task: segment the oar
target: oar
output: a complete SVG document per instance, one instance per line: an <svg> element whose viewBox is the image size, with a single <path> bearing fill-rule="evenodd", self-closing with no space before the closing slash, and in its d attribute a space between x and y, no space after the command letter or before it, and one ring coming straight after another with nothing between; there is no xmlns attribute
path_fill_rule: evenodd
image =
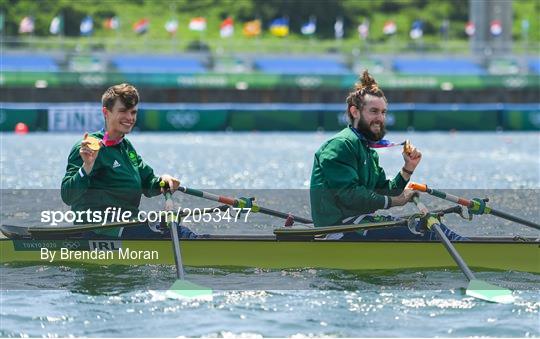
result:
<svg viewBox="0 0 540 339"><path fill-rule="evenodd" d="M340 225L321 227L298 228L284 227L278 228L273 231L277 238L286 239L321 236L324 235L336 233L343 233L387 228L407 225L411 229L416 226L416 219L425 216L421 213L400 216L395 220L344 225ZM456 206L445 209L431 212L429 213L433 215L440 216L451 213L461 213L462 207L460 206ZM409 224L414 221L414 226Z"/></svg>
<svg viewBox="0 0 540 339"><path fill-rule="evenodd" d="M408 220L404 219L400 219L398 220L380 222L374 222L358 224L330 226L322 227L299 228L283 227L274 229L273 233L281 240L287 239L319 236L337 233L345 233L359 231L388 228L390 227L403 226L408 224Z"/></svg>
<svg viewBox="0 0 540 339"><path fill-rule="evenodd" d="M180 244L180 240L178 235L177 222L173 220L166 220L171 231L171 238L176 268L177 279L167 291L167 296L177 299L203 300L210 301L213 299L213 293L212 289L196 284L185 279ZM171 193L168 189L165 193L166 205L166 209L172 209Z"/></svg>
<svg viewBox="0 0 540 339"><path fill-rule="evenodd" d="M245 201L241 199L231 198L233 197L222 196L203 191L182 186L178 186L178 190L186 194L222 203L229 205L235 208L250 208L252 212L256 212L281 218L286 219L292 217L295 221L306 224L311 224L314 222L312 220L286 213L262 207L254 203L250 205Z"/></svg>
<svg viewBox="0 0 540 339"><path fill-rule="evenodd" d="M0 231L9 238L30 237L37 239L49 237L71 235L79 234L85 232L121 227L130 227L139 226L143 223L137 220L132 220L127 222L122 222L103 224L81 224L65 226L26 226L4 225L0 225Z"/></svg>
<svg viewBox="0 0 540 339"><path fill-rule="evenodd" d="M469 283L466 289L466 295L491 302L502 303L511 303L515 300L510 290L493 285L481 280L477 279L440 227L440 221L432 215L429 212L426 206L422 203L420 201L418 196L414 196L413 201L423 215L424 214L427 218L427 227L430 229L434 229L443 244L448 252L462 271L469 281Z"/></svg>
<svg viewBox="0 0 540 339"><path fill-rule="evenodd" d="M471 200L446 193L445 192L430 188L426 184L413 183L409 183L408 186L410 188L417 191L424 192L442 199L450 201L467 207L472 210L480 211L481 214L491 214L502 218L511 221L531 227L540 230L540 224L535 223L521 218L516 216L511 215L505 212L497 210L487 206L483 206L483 212L482 209L482 205L486 203L475 200Z"/></svg>

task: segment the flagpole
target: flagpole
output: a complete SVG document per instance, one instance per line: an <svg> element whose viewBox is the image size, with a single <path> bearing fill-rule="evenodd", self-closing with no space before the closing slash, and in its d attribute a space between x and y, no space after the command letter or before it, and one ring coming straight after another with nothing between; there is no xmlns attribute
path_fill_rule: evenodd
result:
<svg viewBox="0 0 540 339"><path fill-rule="evenodd" d="M120 28L120 24L121 24L117 16L113 16L111 20L115 20L114 21L112 24L113 26L117 26L113 28L114 32L115 40L115 45L118 46L120 42L119 34Z"/></svg>
<svg viewBox="0 0 540 339"><path fill-rule="evenodd" d="M235 34L234 33L235 29L234 25L235 21L232 22L232 27L233 33L227 38L231 39L231 42L233 42L229 45L233 45L237 43ZM222 49L226 55L231 54L233 54L228 52L230 51L226 51L226 48L224 48L226 47L222 48ZM227 46L229 44L224 44L224 46Z"/></svg>
<svg viewBox="0 0 540 339"><path fill-rule="evenodd" d="M5 15L3 11L0 12L2 22L1 25L2 23L0 34L0 46L4 46L4 40L5 22Z"/></svg>
<svg viewBox="0 0 540 339"><path fill-rule="evenodd" d="M281 37L282 42L283 40L283 45L285 46L286 50L291 50L291 40L287 38L288 34L289 36L288 31L286 35ZM287 29L289 29L289 20L288 16L284 16L282 17L284 21L284 22L281 23L284 24L286 23Z"/></svg>
<svg viewBox="0 0 540 339"><path fill-rule="evenodd" d="M391 34L391 36L389 40L391 41L391 47L392 45L394 50L393 52L398 54L401 47L396 44L396 39L398 40L397 43L399 43L400 42L398 38L397 37L398 34L397 31L395 33Z"/></svg>
<svg viewBox="0 0 540 339"><path fill-rule="evenodd" d="M260 26L260 32L257 36L256 38L256 42L257 50L261 50L262 42L261 43L262 35L266 32L264 32L262 19L258 22L260 23L259 28ZM265 52L267 52L266 50Z"/></svg>
<svg viewBox="0 0 540 339"><path fill-rule="evenodd" d="M358 27L358 31L359 37L362 42L362 48L363 46L365 54L369 53L369 45L368 41L369 33L369 25L370 25L369 21L365 17L362 22Z"/></svg>
<svg viewBox="0 0 540 339"><path fill-rule="evenodd" d="M177 31L178 27L177 26L176 30L171 33L172 32L167 32L168 33L172 35L171 37L170 46L173 54L176 52L177 48ZM171 2L170 6L169 4L169 9L172 14L173 12L173 19L171 20L177 20L176 13L176 6L175 2ZM166 26L167 26L167 22L166 21ZM166 32L167 30L167 28L166 27Z"/></svg>
<svg viewBox="0 0 540 339"><path fill-rule="evenodd" d="M178 51L180 42L179 40L180 38L178 32L179 26L179 24L177 24L178 26L176 29L176 30L173 37L173 53L175 53ZM175 19L178 23L178 19L175 15Z"/></svg>
<svg viewBox="0 0 540 339"><path fill-rule="evenodd" d="M5 15L3 11L0 11L0 46L4 46L4 41L5 19ZM1 52L3 52L2 50Z"/></svg>
<svg viewBox="0 0 540 339"><path fill-rule="evenodd" d="M344 26L343 17L339 16L341 17L337 17L335 22L334 25L335 45L336 50L341 51L342 45L342 41L344 34Z"/></svg>
<svg viewBox="0 0 540 339"><path fill-rule="evenodd" d="M529 26L530 26L529 21L528 19L522 19L521 25L522 33L522 40L524 52L527 53L529 48L528 40Z"/></svg>
<svg viewBox="0 0 540 339"><path fill-rule="evenodd" d="M450 28L450 20L445 18L442 23L443 33L442 31L443 39L444 43L443 43L445 54L447 53L448 49L449 32Z"/></svg>
<svg viewBox="0 0 540 339"><path fill-rule="evenodd" d="M65 26L64 15L62 11L60 11L59 16L60 23L59 36L60 43L61 49L64 53L66 49L65 46L65 42L64 38L65 30Z"/></svg>
<svg viewBox="0 0 540 339"><path fill-rule="evenodd" d="M199 52L202 52L203 50L202 46L203 36L205 34L205 30L201 30L199 33L199 42L198 46L199 48Z"/></svg>
<svg viewBox="0 0 540 339"><path fill-rule="evenodd" d="M149 46L148 45L148 36L150 29L150 22L148 22L148 27L147 25L146 32L142 34L144 35L143 40L144 40L143 45L145 46L144 48L144 52L146 53L150 52L148 50ZM150 50L152 50L152 47L150 47Z"/></svg>

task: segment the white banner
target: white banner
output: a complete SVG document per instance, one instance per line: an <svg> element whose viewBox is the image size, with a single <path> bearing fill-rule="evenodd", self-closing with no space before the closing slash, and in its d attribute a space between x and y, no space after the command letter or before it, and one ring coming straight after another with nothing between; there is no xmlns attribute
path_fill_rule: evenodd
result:
<svg viewBox="0 0 540 339"><path fill-rule="evenodd" d="M77 106L50 106L48 112L48 131L61 132L92 132L102 129L104 125L104 119L100 107L91 105L79 105Z"/></svg>

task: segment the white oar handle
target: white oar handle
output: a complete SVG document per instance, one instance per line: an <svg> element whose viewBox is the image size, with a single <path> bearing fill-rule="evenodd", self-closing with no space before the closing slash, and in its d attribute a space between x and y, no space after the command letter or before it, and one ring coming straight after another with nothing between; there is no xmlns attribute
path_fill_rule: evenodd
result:
<svg viewBox="0 0 540 339"><path fill-rule="evenodd" d="M430 213L429 210L426 205L422 203L419 199L419 195L416 193L415 195L414 193L412 200L415 204L423 216L427 216Z"/></svg>

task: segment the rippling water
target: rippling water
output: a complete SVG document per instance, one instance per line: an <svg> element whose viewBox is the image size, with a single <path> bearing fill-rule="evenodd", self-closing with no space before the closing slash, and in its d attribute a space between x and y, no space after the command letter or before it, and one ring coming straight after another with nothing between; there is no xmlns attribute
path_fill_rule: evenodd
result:
<svg viewBox="0 0 540 339"><path fill-rule="evenodd" d="M171 173L181 178L183 182L194 187L207 188L291 189L308 188L314 152L332 133L145 133L130 135L130 139L139 153L154 168L156 173ZM409 139L423 152L423 159L414 176L416 181L429 183L435 188L506 188L540 188L540 133L445 133L435 132L430 133L389 133L388 138L397 141ZM2 175L1 181L3 188L58 188L64 173L67 156L72 146L81 136L73 134L34 134L23 136L0 134ZM381 164L389 175L397 172L404 164L398 147L379 150Z"/></svg>
<svg viewBox="0 0 540 339"><path fill-rule="evenodd" d="M186 303L165 299L162 292L150 290L158 286L167 286L175 279L173 268L162 266L128 267L50 267L5 265L0 268L0 336L209 336L224 337L232 335L259 336L438 336L453 337L474 336L539 337L540 298L538 275L515 272L479 272L477 277L514 290L517 301L510 305L489 304L464 296L460 288L467 283L459 271L352 272L329 270L280 270L187 269L187 275L194 281L212 281L225 287L218 289L213 302ZM185 185L205 189L248 189L265 194L255 189L307 189L314 152L331 133L159 133L132 134L130 139L144 159L160 174L166 172L180 177ZM389 133L388 138L398 141L408 138L423 152L423 160L413 179L441 189L507 189L516 194L531 194L528 205L512 198L491 201L519 211L536 203L540 186L540 133ZM57 189L63 175L69 150L79 136L72 134L32 134L25 136L0 134L0 183L3 189ZM526 229L488 216L483 233L490 234L536 234ZM390 176L403 166L399 149L380 150L381 163ZM269 207L286 207L303 215L310 215L305 201L288 195L277 201L268 200ZM248 286L258 280L275 284L269 289L234 290L234 286ZM252 233L269 233L271 219L257 219ZM298 290L282 289L291 281L306 288ZM212 232L235 233L235 229L213 227ZM471 232L470 227L456 223L458 229ZM534 209L529 216L540 219ZM278 196L286 191L275 191Z"/></svg>

